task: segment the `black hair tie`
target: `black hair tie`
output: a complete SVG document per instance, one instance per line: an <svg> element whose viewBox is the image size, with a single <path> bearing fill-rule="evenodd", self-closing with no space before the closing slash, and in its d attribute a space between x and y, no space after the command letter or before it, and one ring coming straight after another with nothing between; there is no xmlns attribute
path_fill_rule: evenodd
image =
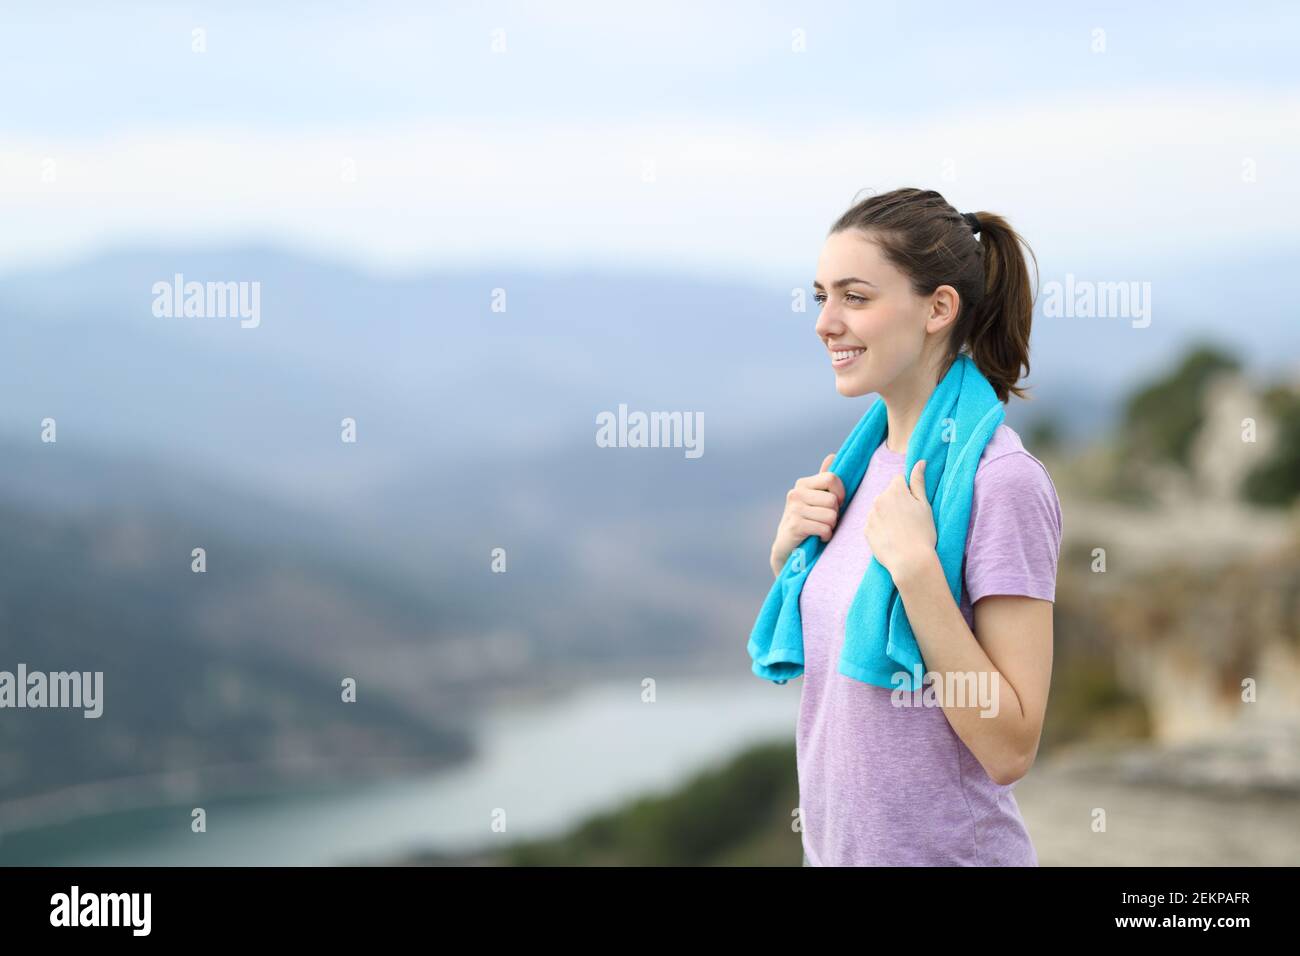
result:
<svg viewBox="0 0 1300 956"><path fill-rule="evenodd" d="M981 232L982 225L979 219L975 213L971 212L962 215L962 217L976 235Z"/></svg>

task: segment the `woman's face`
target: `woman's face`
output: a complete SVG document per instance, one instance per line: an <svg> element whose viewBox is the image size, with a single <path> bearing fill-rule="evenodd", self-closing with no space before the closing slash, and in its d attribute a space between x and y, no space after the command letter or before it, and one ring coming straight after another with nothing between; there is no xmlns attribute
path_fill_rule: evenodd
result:
<svg viewBox="0 0 1300 956"><path fill-rule="evenodd" d="M849 229L828 236L819 258L814 290L821 307L815 329L826 349L840 395L848 397L891 392L891 386L920 374L920 361L929 329L934 329L935 296L916 296L906 275L885 259L878 245L858 229Z"/></svg>

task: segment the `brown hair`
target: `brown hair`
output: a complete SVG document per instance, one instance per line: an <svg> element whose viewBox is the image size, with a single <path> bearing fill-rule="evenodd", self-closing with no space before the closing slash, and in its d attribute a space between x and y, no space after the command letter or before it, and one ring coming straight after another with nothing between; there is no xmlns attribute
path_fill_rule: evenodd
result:
<svg viewBox="0 0 1300 956"><path fill-rule="evenodd" d="M1027 397L1017 384L1029 370L1028 348L1034 299L1022 245L1032 258L1034 253L1002 216L982 211L976 213L981 226L978 240L965 218L936 191L904 188L863 199L843 214L831 228L830 235L852 227L869 233L888 259L910 277L916 294L929 295L941 285L951 285L958 293L961 305L949 338L944 373L963 350L970 355L1004 404L1011 394Z"/></svg>

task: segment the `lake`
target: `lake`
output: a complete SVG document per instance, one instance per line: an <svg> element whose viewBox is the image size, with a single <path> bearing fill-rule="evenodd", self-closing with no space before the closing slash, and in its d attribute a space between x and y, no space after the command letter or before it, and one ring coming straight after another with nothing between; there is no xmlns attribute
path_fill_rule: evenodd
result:
<svg viewBox="0 0 1300 956"><path fill-rule="evenodd" d="M435 773L340 789L200 802L207 812L207 832L191 833L189 816L196 802L106 814L29 831L4 834L0 841L0 863L35 865L200 865L299 866L384 861L418 850L463 852L512 841L552 836L631 797L674 789L695 773L718 765L752 744L784 739L794 742L800 682L778 686L749 674L733 679L661 678L653 702L644 702L638 680L584 686L565 696L487 711L475 729L477 752L470 761ZM506 832L492 832L493 818L505 812Z"/></svg>

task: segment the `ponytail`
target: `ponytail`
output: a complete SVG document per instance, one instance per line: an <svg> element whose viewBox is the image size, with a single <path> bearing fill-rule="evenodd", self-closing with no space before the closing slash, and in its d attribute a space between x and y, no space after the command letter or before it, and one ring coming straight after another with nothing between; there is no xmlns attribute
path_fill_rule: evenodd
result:
<svg viewBox="0 0 1300 956"><path fill-rule="evenodd" d="M964 306L950 340L949 362L954 360L964 344L978 368L993 387L1000 400L1005 403L1011 394L1025 399L1025 391L1016 384L1029 372L1029 342L1034 302L1023 246L1037 265L1031 249L1001 215L979 211L979 243L983 251L983 291L970 310L969 321L962 323L968 306Z"/></svg>

